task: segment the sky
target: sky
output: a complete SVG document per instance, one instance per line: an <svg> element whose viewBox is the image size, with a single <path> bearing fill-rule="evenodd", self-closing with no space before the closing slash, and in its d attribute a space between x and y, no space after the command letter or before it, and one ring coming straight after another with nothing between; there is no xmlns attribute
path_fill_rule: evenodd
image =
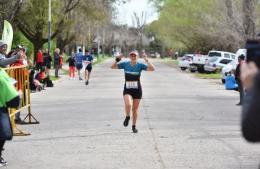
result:
<svg viewBox="0 0 260 169"><path fill-rule="evenodd" d="M147 12L148 17L147 18L147 22L150 23L155 20L158 19L158 14L156 11L156 10L150 2L149 4L149 0L130 0L130 1L117 7L118 12L117 17L115 21L115 23L124 24L126 24L130 26L133 26L132 19L133 13L136 12L140 17L142 12Z"/></svg>

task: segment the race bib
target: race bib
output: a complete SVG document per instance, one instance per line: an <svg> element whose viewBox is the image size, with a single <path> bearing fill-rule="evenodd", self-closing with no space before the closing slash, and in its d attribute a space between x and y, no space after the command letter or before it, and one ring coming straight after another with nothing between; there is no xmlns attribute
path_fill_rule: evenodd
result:
<svg viewBox="0 0 260 169"><path fill-rule="evenodd" d="M127 81L126 84L126 89L138 89L138 81Z"/></svg>

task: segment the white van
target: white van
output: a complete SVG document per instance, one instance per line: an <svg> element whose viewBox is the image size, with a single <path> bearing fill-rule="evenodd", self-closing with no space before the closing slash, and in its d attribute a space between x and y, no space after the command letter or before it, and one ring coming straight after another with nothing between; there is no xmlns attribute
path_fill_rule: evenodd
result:
<svg viewBox="0 0 260 169"><path fill-rule="evenodd" d="M220 51L210 51L208 55L208 59L204 67L205 71L210 72L214 72L223 68L223 67L231 62L236 59L236 55L237 54L228 52Z"/></svg>

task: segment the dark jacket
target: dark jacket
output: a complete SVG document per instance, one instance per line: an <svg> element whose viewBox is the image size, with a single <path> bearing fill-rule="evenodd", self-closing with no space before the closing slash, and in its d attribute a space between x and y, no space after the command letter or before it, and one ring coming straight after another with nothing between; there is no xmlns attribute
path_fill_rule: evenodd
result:
<svg viewBox="0 0 260 169"><path fill-rule="evenodd" d="M46 66L50 66L52 61L52 60L51 56L47 53L43 53L44 57L44 65Z"/></svg>
<svg viewBox="0 0 260 169"><path fill-rule="evenodd" d="M235 71L235 78L238 83L240 83L240 72L241 64L238 64L238 65Z"/></svg>
<svg viewBox="0 0 260 169"><path fill-rule="evenodd" d="M253 88L249 91L247 91L246 95L245 95L243 104L242 121L242 132L245 139L251 142L260 142L260 74L258 74L255 79L255 83Z"/></svg>
<svg viewBox="0 0 260 169"><path fill-rule="evenodd" d="M54 66L59 65L60 65L60 55L55 52L54 53Z"/></svg>
<svg viewBox="0 0 260 169"><path fill-rule="evenodd" d="M69 58L68 58L66 62L70 64L69 65L70 67L74 66L75 68L75 64L76 62L75 57L71 57Z"/></svg>

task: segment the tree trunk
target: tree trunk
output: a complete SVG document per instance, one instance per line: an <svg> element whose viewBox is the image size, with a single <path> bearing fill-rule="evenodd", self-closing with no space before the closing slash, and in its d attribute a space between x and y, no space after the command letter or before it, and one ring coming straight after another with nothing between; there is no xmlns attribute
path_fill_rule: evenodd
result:
<svg viewBox="0 0 260 169"><path fill-rule="evenodd" d="M243 0L243 24L245 32L245 39L247 39L255 37L255 8L257 4L257 1L255 0Z"/></svg>

